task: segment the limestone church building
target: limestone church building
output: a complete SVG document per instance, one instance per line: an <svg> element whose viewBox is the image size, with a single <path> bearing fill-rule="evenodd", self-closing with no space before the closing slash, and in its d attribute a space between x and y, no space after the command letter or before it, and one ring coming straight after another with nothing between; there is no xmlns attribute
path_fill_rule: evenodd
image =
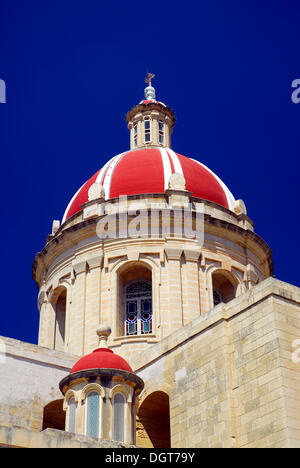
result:
<svg viewBox="0 0 300 468"><path fill-rule="evenodd" d="M144 99L132 108L126 115L131 149L113 157L73 195L61 222L55 221L42 251L36 254L33 266L33 277L39 289L38 300L40 319L38 346L1 336L2 350L0 366L0 447L96 447L215 448L300 447L300 363L295 357L294 345L299 337L300 289L273 278L272 252L266 242L256 234L244 202L233 195L221 179L200 161L178 154L170 146L175 117L173 110L157 99L149 73Z"/></svg>

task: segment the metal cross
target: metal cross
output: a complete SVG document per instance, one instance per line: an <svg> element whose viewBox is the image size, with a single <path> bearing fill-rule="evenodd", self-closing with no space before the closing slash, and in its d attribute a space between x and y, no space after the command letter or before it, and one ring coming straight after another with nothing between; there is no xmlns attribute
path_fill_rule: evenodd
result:
<svg viewBox="0 0 300 468"><path fill-rule="evenodd" d="M154 77L155 79L155 74L149 73L148 71L147 76L145 79L145 82L148 83L149 86L152 86L151 81Z"/></svg>

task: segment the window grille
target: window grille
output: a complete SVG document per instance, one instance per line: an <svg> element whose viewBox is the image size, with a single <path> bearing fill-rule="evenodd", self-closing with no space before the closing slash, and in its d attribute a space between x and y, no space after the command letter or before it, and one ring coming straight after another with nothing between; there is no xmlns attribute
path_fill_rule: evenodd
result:
<svg viewBox="0 0 300 468"><path fill-rule="evenodd" d="M214 306L215 306L221 303L222 301L222 299L221 294L214 290L213 292L213 296Z"/></svg>
<svg viewBox="0 0 300 468"><path fill-rule="evenodd" d="M126 307L125 330L126 335L148 334L152 333L152 284L144 281L140 281L131 284L126 287Z"/></svg>

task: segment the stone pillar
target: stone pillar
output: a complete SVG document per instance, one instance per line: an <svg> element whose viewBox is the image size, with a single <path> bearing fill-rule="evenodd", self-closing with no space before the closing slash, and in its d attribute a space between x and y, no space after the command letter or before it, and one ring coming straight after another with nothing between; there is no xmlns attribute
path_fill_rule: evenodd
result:
<svg viewBox="0 0 300 468"><path fill-rule="evenodd" d="M78 263L73 263L73 269L75 273L75 278L73 288L73 298L71 314L70 319L72 325L70 328L70 333L69 352L75 354L80 355L84 354L85 321L86 299L86 275L87 267L86 260Z"/></svg>
<svg viewBox="0 0 300 468"><path fill-rule="evenodd" d="M165 251L167 259L168 280L169 288L169 314L170 332L174 331L182 326L183 326L183 305L182 290L181 267L181 261L182 249L174 248L166 248Z"/></svg>
<svg viewBox="0 0 300 468"><path fill-rule="evenodd" d="M43 290L39 295L38 302L38 307L40 315L39 326L38 346L48 347L48 335L47 304L47 298L46 294Z"/></svg>
<svg viewBox="0 0 300 468"><path fill-rule="evenodd" d="M103 255L100 254L88 259L87 261L89 269L86 278L86 301L85 324L84 349L83 353L91 352L98 345L96 336L94 332L95 329L100 322L100 311L101 289L101 274L103 259Z"/></svg>
<svg viewBox="0 0 300 468"><path fill-rule="evenodd" d="M186 263L184 265L184 280L185 286L187 307L183 310L188 311L184 313L184 325L194 319L198 317L201 313L200 301L199 278L199 262L200 251L194 250L185 249L184 251Z"/></svg>

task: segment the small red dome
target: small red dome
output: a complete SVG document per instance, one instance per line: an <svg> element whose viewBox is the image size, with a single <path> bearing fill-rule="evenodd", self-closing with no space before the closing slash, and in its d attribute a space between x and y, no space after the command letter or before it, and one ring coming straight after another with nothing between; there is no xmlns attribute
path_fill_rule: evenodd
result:
<svg viewBox="0 0 300 468"><path fill-rule="evenodd" d="M191 191L194 197L211 201L233 211L234 197L223 182L209 169L199 162L179 154L168 148L144 148L124 152L114 157L100 170L83 185L71 200L65 212L63 222L81 210L83 204L87 202L89 188L96 182L103 186L106 200L124 195L163 193L167 190L170 176L174 173L182 174L186 181L186 190Z"/></svg>
<svg viewBox="0 0 300 468"><path fill-rule="evenodd" d="M73 366L70 372L71 374L80 371L91 369L103 369L103 368L124 370L133 373L132 369L125 359L118 355L114 354L112 350L105 348L99 348L94 351L90 354L83 357Z"/></svg>

